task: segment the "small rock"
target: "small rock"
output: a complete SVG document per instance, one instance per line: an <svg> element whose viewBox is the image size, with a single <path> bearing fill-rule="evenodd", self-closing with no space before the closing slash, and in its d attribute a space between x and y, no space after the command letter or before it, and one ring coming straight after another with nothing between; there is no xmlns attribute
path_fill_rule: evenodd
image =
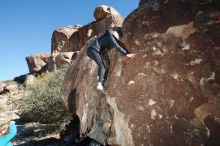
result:
<svg viewBox="0 0 220 146"><path fill-rule="evenodd" d="M10 92L16 91L18 89L18 85L16 84L11 84L13 85L9 85L4 88Z"/></svg>
<svg viewBox="0 0 220 146"><path fill-rule="evenodd" d="M26 79L24 83L26 85L31 85L36 79L37 78L33 75L28 75L27 74Z"/></svg>
<svg viewBox="0 0 220 146"><path fill-rule="evenodd" d="M96 7L94 11L94 18L98 21L102 20L107 17L113 15L121 15L116 11L118 10L116 10L112 7L104 5L103 5Z"/></svg>

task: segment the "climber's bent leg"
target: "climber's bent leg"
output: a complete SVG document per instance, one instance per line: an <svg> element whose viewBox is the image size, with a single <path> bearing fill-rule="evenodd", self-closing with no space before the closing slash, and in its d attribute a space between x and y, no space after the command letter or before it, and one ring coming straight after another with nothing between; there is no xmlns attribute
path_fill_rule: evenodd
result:
<svg viewBox="0 0 220 146"><path fill-rule="evenodd" d="M99 82L97 87L97 89L99 85L103 85L104 80L106 71L106 69L102 59L100 55L96 50L92 48L88 48L87 53L88 56L97 63L98 67L98 75L99 77L98 82Z"/></svg>

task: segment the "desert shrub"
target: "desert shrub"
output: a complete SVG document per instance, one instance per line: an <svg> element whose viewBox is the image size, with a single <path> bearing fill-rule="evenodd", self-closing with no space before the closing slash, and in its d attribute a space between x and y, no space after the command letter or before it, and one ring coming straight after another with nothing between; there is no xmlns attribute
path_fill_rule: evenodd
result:
<svg viewBox="0 0 220 146"><path fill-rule="evenodd" d="M39 74L38 74L36 78L38 79L45 78L43 77L47 76L48 73L47 72L43 72Z"/></svg>
<svg viewBox="0 0 220 146"><path fill-rule="evenodd" d="M43 76L43 77L39 79L31 85L27 87L27 89L30 93L29 95L23 98L21 104L20 108L21 112L21 117L24 119L42 123L59 125L63 123L67 123L71 120L71 116L64 105L64 104L60 96L60 90L63 82L64 76L66 69L61 69Z"/></svg>
<svg viewBox="0 0 220 146"><path fill-rule="evenodd" d="M4 112L5 107L4 106L0 104L0 111L1 113Z"/></svg>

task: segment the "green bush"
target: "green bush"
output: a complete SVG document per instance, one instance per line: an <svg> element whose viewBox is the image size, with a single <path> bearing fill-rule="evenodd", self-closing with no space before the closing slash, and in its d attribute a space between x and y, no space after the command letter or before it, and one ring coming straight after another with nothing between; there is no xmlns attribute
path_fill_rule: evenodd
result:
<svg viewBox="0 0 220 146"><path fill-rule="evenodd" d="M30 93L30 94L22 99L21 106L20 105L21 112L21 116L23 119L30 120L36 122L42 123L49 124L61 125L63 123L67 123L71 120L71 116L64 105L64 104L60 96L60 90L63 82L64 76L66 69L61 69L43 76L43 77L39 79L27 88L27 89Z"/></svg>

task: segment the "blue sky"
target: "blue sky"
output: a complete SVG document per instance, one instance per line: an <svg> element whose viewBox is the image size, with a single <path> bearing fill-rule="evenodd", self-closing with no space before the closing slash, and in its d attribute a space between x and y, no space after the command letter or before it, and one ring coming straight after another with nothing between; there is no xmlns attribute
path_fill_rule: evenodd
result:
<svg viewBox="0 0 220 146"><path fill-rule="evenodd" d="M28 73L28 67L26 62L25 57L33 54L46 53L50 53L51 43L51 37L52 33L55 29L60 28L71 25L79 24L84 25L94 21L93 13L95 8L100 5L108 5L113 7L117 10L124 16L126 16L133 10L138 6L138 0L71 0L0 0L0 50L1 54L0 61L0 80L5 80L12 79L17 76Z"/></svg>

